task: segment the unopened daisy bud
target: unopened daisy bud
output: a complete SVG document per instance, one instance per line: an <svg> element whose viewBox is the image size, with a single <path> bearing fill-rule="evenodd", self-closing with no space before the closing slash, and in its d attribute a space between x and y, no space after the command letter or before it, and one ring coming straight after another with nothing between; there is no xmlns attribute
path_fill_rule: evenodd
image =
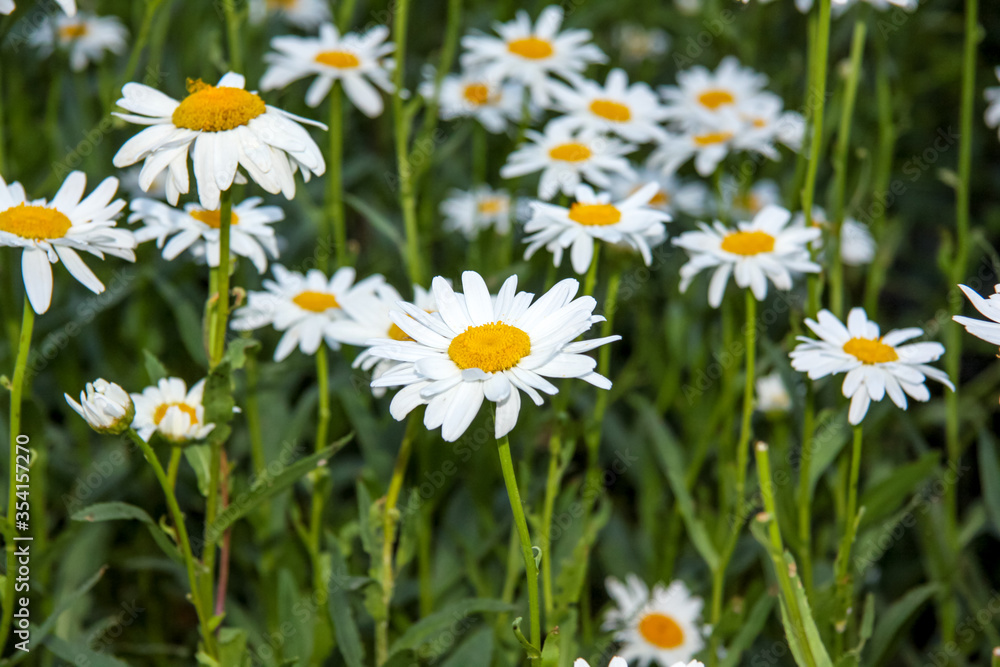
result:
<svg viewBox="0 0 1000 667"><path fill-rule="evenodd" d="M128 393L120 386L102 379L98 379L91 383L87 383L85 391L81 391L79 404L68 395L64 394L68 404L97 432L117 435L128 429L135 414L135 407Z"/></svg>

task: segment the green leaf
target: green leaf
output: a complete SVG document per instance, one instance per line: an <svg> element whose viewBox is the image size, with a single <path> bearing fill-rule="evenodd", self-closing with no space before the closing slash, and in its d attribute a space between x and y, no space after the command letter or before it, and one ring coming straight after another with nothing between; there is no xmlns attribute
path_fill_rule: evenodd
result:
<svg viewBox="0 0 1000 667"><path fill-rule="evenodd" d="M809 488L810 498L814 495L816 485L829 466L833 463L844 446L850 439L852 435L852 430L846 422L846 410L835 411L823 411L817 421L818 425L812 438L813 456L810 467Z"/></svg>
<svg viewBox="0 0 1000 667"><path fill-rule="evenodd" d="M501 600L476 598L463 600L450 604L413 624L392 645L390 655L394 655L404 651L416 649L439 633L445 631L454 623L474 613L497 612L510 612L514 606Z"/></svg>
<svg viewBox="0 0 1000 667"><path fill-rule="evenodd" d="M107 653L94 651L88 647L85 641L70 641L54 636L49 636L44 643L45 647L58 657L74 665L86 664L90 667L129 667L128 663L122 661Z"/></svg>
<svg viewBox="0 0 1000 667"><path fill-rule="evenodd" d="M870 652L865 664L874 666L882 663L884 659L889 657L888 652L901 629L930 598L938 591L939 587L937 583L929 583L911 590L896 602L891 605L880 615L879 622L875 627L870 644Z"/></svg>
<svg viewBox="0 0 1000 667"><path fill-rule="evenodd" d="M858 504L866 508L866 513L859 526L860 530L893 513L919 485L934 473L938 466L939 456L936 452L927 452L916 461L895 467L891 475L865 490Z"/></svg>
<svg viewBox="0 0 1000 667"><path fill-rule="evenodd" d="M441 667L469 667L469 665L493 665L494 637L492 629L488 627L482 627L473 632L458 645L448 658L441 663Z"/></svg>
<svg viewBox="0 0 1000 667"><path fill-rule="evenodd" d="M871 638L874 626L874 595L870 592L866 597L859 635L859 642L856 647L847 651L837 663L837 667L857 667L860 663L862 653L867 641Z"/></svg>
<svg viewBox="0 0 1000 667"><path fill-rule="evenodd" d="M103 576L107 570L107 566L103 566L76 589L65 596L59 599L48 618L39 626L33 628L31 634L31 643L37 643L43 641L59 619L60 615L74 604L90 591Z"/></svg>
<svg viewBox="0 0 1000 667"><path fill-rule="evenodd" d="M631 402L641 414L640 416L651 438L663 471L670 486L685 526L693 544L711 571L719 566L719 556L702 521L697 517L692 499L684 478L685 467L680 448L673 433L659 417L652 405L643 399L637 398Z"/></svg>
<svg viewBox="0 0 1000 667"><path fill-rule="evenodd" d="M388 659L384 664L383 667L411 667L420 664L414 651L409 650L405 650L398 653L391 654Z"/></svg>
<svg viewBox="0 0 1000 667"><path fill-rule="evenodd" d="M293 463L273 477L268 473L257 476L250 488L230 499L230 504L211 526L210 531L219 537L234 523L267 499L289 487L306 474L317 468L326 466L331 456L352 438L349 434L329 447Z"/></svg>
<svg viewBox="0 0 1000 667"><path fill-rule="evenodd" d="M546 637L543 644L541 655L541 667L558 667L560 652L560 636L559 628L555 627Z"/></svg>
<svg viewBox="0 0 1000 667"><path fill-rule="evenodd" d="M602 499L598 508L584 528L580 537L573 549L563 560L556 581L556 606L561 611L568 609L570 605L578 600L583 586L589 561L589 554L599 532L609 521L611 514L611 503Z"/></svg>
<svg viewBox="0 0 1000 667"><path fill-rule="evenodd" d="M204 419L205 423L215 424L215 427L205 440L209 444L226 442L232 430L229 425L232 420L235 403L233 396L232 375L231 361L224 359L213 369L209 373L205 381L202 403L204 407Z"/></svg>
<svg viewBox="0 0 1000 667"><path fill-rule="evenodd" d="M183 449L185 458L195 474L198 488L200 493L203 497L207 497L210 483L210 472L211 450L208 445L191 445Z"/></svg>
<svg viewBox="0 0 1000 667"><path fill-rule="evenodd" d="M98 503L79 509L70 516L71 520L83 522L97 522L121 520L138 520L145 524L154 540L161 549L168 557L177 562L182 562L182 558L175 543L171 539L149 515L139 507L122 502L115 501Z"/></svg>
<svg viewBox="0 0 1000 667"><path fill-rule="evenodd" d="M735 667L739 664L742 653L750 647L761 632L774 605L774 598L764 592L756 601L743 622L738 632L727 647L726 657L720 662L720 667Z"/></svg>
<svg viewBox="0 0 1000 667"><path fill-rule="evenodd" d="M229 363L230 370L242 369L246 365L247 354L249 350L253 350L260 347L260 342L251 338L236 338L230 342L223 356L223 360Z"/></svg>
<svg viewBox="0 0 1000 667"><path fill-rule="evenodd" d="M247 648L247 632L241 629L231 628L221 628L219 632L218 643L219 641L219 662L222 667L242 667Z"/></svg>
<svg viewBox="0 0 1000 667"><path fill-rule="evenodd" d="M405 244L401 232L397 227L386 215L379 211L364 200L354 195L345 193L344 197L344 201L367 220L371 225L397 247L404 248Z"/></svg>
<svg viewBox="0 0 1000 667"><path fill-rule="evenodd" d="M376 562L377 545L378 541L371 520L372 503L369 491L362 480L358 479L356 486L356 493L358 506L359 524L359 531L363 550Z"/></svg>
<svg viewBox="0 0 1000 667"><path fill-rule="evenodd" d="M993 525L994 530L1000 535L1000 465L998 461L996 440L985 430L980 433L978 445L978 461L983 498L986 511Z"/></svg>
<svg viewBox="0 0 1000 667"><path fill-rule="evenodd" d="M144 348L143 352L145 361L145 368L151 384L157 384L159 380L168 377L169 373L159 359L148 350Z"/></svg>
<svg viewBox="0 0 1000 667"><path fill-rule="evenodd" d="M330 616L333 622L338 648L348 667L364 667L364 649L344 582L347 575L347 568L336 540L331 538L328 542L328 552L331 558L332 574L329 587L328 604Z"/></svg>

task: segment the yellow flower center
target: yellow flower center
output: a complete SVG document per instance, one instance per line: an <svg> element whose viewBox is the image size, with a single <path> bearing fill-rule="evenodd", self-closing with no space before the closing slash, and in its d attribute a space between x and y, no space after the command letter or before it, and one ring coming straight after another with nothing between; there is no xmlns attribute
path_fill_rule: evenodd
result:
<svg viewBox="0 0 1000 667"><path fill-rule="evenodd" d="M472 83L465 86L463 93L465 100L471 104L477 106L486 105L490 100L489 88L486 84L478 83Z"/></svg>
<svg viewBox="0 0 1000 667"><path fill-rule="evenodd" d="M394 323L390 327L388 333L388 337L394 340L399 341L409 341L413 339Z"/></svg>
<svg viewBox="0 0 1000 667"><path fill-rule="evenodd" d="M855 357L865 364L887 363L899 360L898 355L894 348L884 343L879 339L850 338L843 346L843 350L847 353Z"/></svg>
<svg viewBox="0 0 1000 667"><path fill-rule="evenodd" d="M753 193L748 192L743 194L737 194L733 200L733 207L754 213L758 211L763 207L759 197Z"/></svg>
<svg viewBox="0 0 1000 667"><path fill-rule="evenodd" d="M508 43L508 48L509 52L527 59L538 60L547 58L553 55L554 49L549 41L532 36L531 37L514 40Z"/></svg>
<svg viewBox="0 0 1000 667"><path fill-rule="evenodd" d="M217 229L221 228L221 210L195 210L188 212L190 216L212 228ZM236 226L239 222L239 217L234 211L231 215L231 226Z"/></svg>
<svg viewBox="0 0 1000 667"><path fill-rule="evenodd" d="M739 231L728 234L722 241L721 249L734 254L750 256L773 251L775 243L775 238L766 232L758 231Z"/></svg>
<svg viewBox="0 0 1000 667"><path fill-rule="evenodd" d="M572 142L558 145L549 150L549 154L552 159L557 160L571 162L579 162L584 161L590 158L592 154L591 150L586 145L576 142Z"/></svg>
<svg viewBox="0 0 1000 667"><path fill-rule="evenodd" d="M733 137L733 133L729 132L713 132L711 133L696 135L693 138L696 145L703 147L726 142Z"/></svg>
<svg viewBox="0 0 1000 667"><path fill-rule="evenodd" d="M621 213L617 208L610 204L585 204L577 202L571 205L568 217L579 224L587 226L604 226L618 223L621 219Z"/></svg>
<svg viewBox="0 0 1000 667"><path fill-rule="evenodd" d="M350 52L333 50L335 51L325 51L316 55L315 61L321 64L340 69L353 69L360 66L360 61L356 55Z"/></svg>
<svg viewBox="0 0 1000 667"><path fill-rule="evenodd" d="M63 238L72 226L70 219L58 210L42 206L19 204L19 205L0 212L0 230L27 239L38 240Z"/></svg>
<svg viewBox="0 0 1000 667"><path fill-rule="evenodd" d="M497 197L489 197L479 202L477 208L478 212L482 215L494 215L499 214L505 211L507 207L506 201L504 199Z"/></svg>
<svg viewBox="0 0 1000 667"><path fill-rule="evenodd" d="M650 205L660 207L667 207L670 203L670 199L669 195L662 190L658 190L649 202Z"/></svg>
<svg viewBox="0 0 1000 667"><path fill-rule="evenodd" d="M653 612L643 616L639 622L638 629L641 636L648 642L659 648L668 649L676 648L683 643L685 638L683 630L677 622L669 616L661 613Z"/></svg>
<svg viewBox="0 0 1000 667"><path fill-rule="evenodd" d="M292 301L301 308L313 312L322 313L329 309L340 307L338 302L334 295L328 293L312 291L307 290L302 292L293 298Z"/></svg>
<svg viewBox="0 0 1000 667"><path fill-rule="evenodd" d="M767 124L766 120L762 118L754 118L752 121L752 125L756 128L764 128Z"/></svg>
<svg viewBox="0 0 1000 667"><path fill-rule="evenodd" d="M167 412L171 407L175 407L179 409L184 413L188 415L192 424L198 423L197 414L196 409L186 403L178 402L172 403L163 403L158 406L154 412L153 421L158 426L164 418Z"/></svg>
<svg viewBox="0 0 1000 667"><path fill-rule="evenodd" d="M65 25L59 29L59 34L62 40L68 41L82 37L88 33L87 25L84 23Z"/></svg>
<svg viewBox="0 0 1000 667"><path fill-rule="evenodd" d="M469 329L454 338L448 348L448 354L458 367L464 369L477 368L488 373L492 373L510 369L530 353L531 346L528 334L514 326L499 322L469 327Z"/></svg>
<svg viewBox="0 0 1000 667"><path fill-rule="evenodd" d="M626 122L630 120L631 114L629 107L623 104L609 100L595 100L590 105L590 111L598 116L614 122Z"/></svg>
<svg viewBox="0 0 1000 667"><path fill-rule="evenodd" d="M711 89L701 93L698 97L698 102L703 106L712 110L715 110L722 106L732 104L736 101L733 94L726 90L722 89Z"/></svg>
<svg viewBox="0 0 1000 667"><path fill-rule="evenodd" d="M266 106L263 100L257 95L242 89L233 87L216 87L199 80L189 80L187 86L189 94L173 112L172 121L176 127L209 132L218 132L230 130L243 125L266 112Z"/></svg>

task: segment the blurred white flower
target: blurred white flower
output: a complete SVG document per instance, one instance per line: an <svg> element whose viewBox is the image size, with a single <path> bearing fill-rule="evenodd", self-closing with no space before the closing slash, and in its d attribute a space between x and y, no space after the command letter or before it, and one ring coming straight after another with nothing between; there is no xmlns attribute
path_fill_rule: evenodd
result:
<svg viewBox="0 0 1000 667"><path fill-rule="evenodd" d="M1000 86L990 87L985 89L984 96L988 103L984 116L985 122L988 127L996 129L1000 126ZM1000 65L994 71L996 77L1000 80Z"/></svg>
<svg viewBox="0 0 1000 667"><path fill-rule="evenodd" d="M487 185L480 185L469 191L452 190L440 206L440 211L444 218L444 228L448 231L459 231L469 240L473 239L483 230L493 227L499 235L509 234L512 214L510 193L502 189L494 190Z"/></svg>
<svg viewBox="0 0 1000 667"><path fill-rule="evenodd" d="M501 84L498 80L489 79L479 72L464 71L460 74L448 74L442 78L438 100L440 117L445 120L467 117L473 117L490 132L496 134L504 132L509 125L518 123L522 117L524 89L521 84L510 82ZM426 99L433 99L434 91L433 71L429 70L429 77L420 84L419 92Z"/></svg>
<svg viewBox="0 0 1000 667"><path fill-rule="evenodd" d="M62 8L67 15L71 16L75 15L77 11L76 0L55 0L58 5ZM0 0L0 14L11 14L15 8L15 4L14 0Z"/></svg>
<svg viewBox="0 0 1000 667"><path fill-rule="evenodd" d="M710 200L708 188L701 180L683 181L673 174L669 174L647 167L635 169L635 175L627 177L615 177L610 189L615 199L624 199L634 194L642 187L649 183L656 183L659 188L647 205L667 212L672 215L682 213L696 217L703 215L706 211Z"/></svg>
<svg viewBox="0 0 1000 667"><path fill-rule="evenodd" d="M251 23L256 24L263 23L269 14L281 16L289 23L303 30L314 30L318 25L331 19L331 14L328 0L249 0L249 18Z"/></svg>
<svg viewBox="0 0 1000 667"><path fill-rule="evenodd" d="M756 408L764 413L788 412L792 406L791 398L779 373L775 372L769 375L758 377L755 383L757 401Z"/></svg>
<svg viewBox="0 0 1000 667"><path fill-rule="evenodd" d="M553 84L552 89L555 110L563 115L551 121L551 126L574 131L580 130L614 134L628 141L640 143L666 139L667 134L660 124L667 116L654 91L645 82L637 82L629 85L628 77L624 70L615 68L609 73L603 86L593 81L582 79L570 87L560 83Z"/></svg>
<svg viewBox="0 0 1000 667"><path fill-rule="evenodd" d="M841 260L843 264L850 266L861 266L871 263L875 256L877 248L875 241L868 227L853 218L845 217L841 226L840 245ZM832 225L823 209L814 205L812 217L813 227L829 230ZM793 226L798 227L805 227L805 215L800 212L795 215ZM811 245L815 248L822 248L822 237L818 237Z"/></svg>
<svg viewBox="0 0 1000 667"><path fill-rule="evenodd" d="M727 174L722 177L721 186L721 198L725 212L734 219L750 219L768 205L781 205L781 192L777 182L771 179L763 179L756 181L748 188L744 187L732 176Z"/></svg>
<svg viewBox="0 0 1000 667"><path fill-rule="evenodd" d="M120 386L100 378L91 383L87 383L85 391L81 391L79 403L67 394L63 394L67 402L97 433L120 434L127 430L131 424L135 413L135 407L129 394Z"/></svg>
<svg viewBox="0 0 1000 667"><path fill-rule="evenodd" d="M625 23L617 26L612 34L612 43L619 49L620 57L624 62L633 64L648 60L653 60L663 55L668 51L670 44L670 37L663 29L653 28L633 23Z"/></svg>
<svg viewBox="0 0 1000 667"><path fill-rule="evenodd" d="M73 16L61 15L49 15L29 37L29 42L38 49L43 58L51 55L56 45L68 52L70 66L73 71L83 71L89 63L99 62L104 56L105 51L118 55L124 54L127 46L128 31L118 18L113 16L98 16L91 13L82 12Z"/></svg>

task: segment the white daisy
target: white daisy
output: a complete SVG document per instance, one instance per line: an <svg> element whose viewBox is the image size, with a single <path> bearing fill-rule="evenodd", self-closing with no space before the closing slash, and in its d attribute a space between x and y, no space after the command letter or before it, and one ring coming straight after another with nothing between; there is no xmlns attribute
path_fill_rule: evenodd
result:
<svg viewBox="0 0 1000 667"><path fill-rule="evenodd" d="M646 167L635 169L634 177L617 177L613 179L611 191L615 199L624 199L634 194L645 185L652 182L657 184L659 188L647 205L672 214L682 213L692 216L701 216L707 211L710 200L709 190L701 180L683 181L673 174L668 174Z"/></svg>
<svg viewBox="0 0 1000 667"><path fill-rule="evenodd" d="M767 77L749 68L742 67L736 57L726 56L713 73L703 66L695 66L677 73L677 85L660 87L660 92L665 102L667 117L685 123L699 123L712 120L714 116L722 112L745 109L749 102L761 94L767 83Z"/></svg>
<svg viewBox="0 0 1000 667"><path fill-rule="evenodd" d="M160 379L157 385L147 387L140 393L130 394L135 406L135 415L132 426L143 440L148 442L154 433L159 433L170 442L180 444L203 439L214 429L215 425L204 423L204 409L202 404L205 380L201 380L188 390L184 380L174 377Z"/></svg>
<svg viewBox="0 0 1000 667"><path fill-rule="evenodd" d="M43 58L49 56L53 51L56 44L68 52L71 69L75 71L82 71L90 63L97 63L103 58L105 50L120 56L126 50L128 31L118 18L113 16L104 17L84 12L72 16L62 15L48 16L30 36L29 42L38 49Z"/></svg>
<svg viewBox="0 0 1000 667"><path fill-rule="evenodd" d="M984 92L984 96L988 103L984 116L986 125L991 128L996 128L1000 127L1000 86L986 88ZM1000 65L993 70L996 76L1000 81Z"/></svg>
<svg viewBox="0 0 1000 667"><path fill-rule="evenodd" d="M569 196L573 194L583 179L600 188L608 188L611 184L610 175L615 174L625 177L633 176L634 172L625 156L636 150L635 146L590 132L570 132L564 128L553 127L549 124L542 133L530 130L526 134L528 142L511 153L506 164L500 170L501 177L509 179L541 171L538 194L541 199L548 200L560 192Z"/></svg>
<svg viewBox="0 0 1000 667"><path fill-rule="evenodd" d="M563 127L570 131L583 130L613 133L625 139L639 144L668 138L660 124L666 117L665 111L652 89L645 82L628 83L628 77L624 70L615 68L609 73L604 86L590 80L580 79L571 87L561 84L553 84L554 109L564 115L552 121L553 127Z"/></svg>
<svg viewBox="0 0 1000 667"><path fill-rule="evenodd" d="M796 152L801 151L805 136L806 123L804 117L798 112L784 110L781 98L771 93L765 92L752 98L738 111L739 117L745 123L740 133L742 143L751 146L762 146L757 150L774 160L781 159L773 145L779 143Z"/></svg>
<svg viewBox="0 0 1000 667"><path fill-rule="evenodd" d="M249 7L249 18L252 24L262 23L270 13L279 15L289 23L303 30L314 30L318 25L331 19L330 5L326 0L250 0Z"/></svg>
<svg viewBox="0 0 1000 667"><path fill-rule="evenodd" d="M467 35L462 38L462 45L466 50L461 59L464 68L481 68L491 80L514 80L522 83L529 89L532 100L538 106L547 106L551 97L551 85L555 76L574 82L590 64L606 62L607 58L599 48L590 42L592 36L589 30L567 30L559 33L563 18L563 9L553 4L543 10L534 26L525 10L519 11L514 21L506 23L494 22L494 29L500 37L481 34Z"/></svg>
<svg viewBox="0 0 1000 667"><path fill-rule="evenodd" d="M114 199L119 182L113 177L106 178L91 194L81 201L86 187L86 177L83 172L76 171L69 174L51 202L42 199L29 201L21 184L16 182L9 185L0 176L0 245L24 249L21 258L23 279L27 295L34 311L39 314L46 312L51 302L53 279L50 265L61 261L72 276L94 293L104 292L104 286L78 255L77 251L84 251L102 259L105 253L135 262L135 239L130 231L116 228L115 219L125 205L124 200Z"/></svg>
<svg viewBox="0 0 1000 667"><path fill-rule="evenodd" d="M628 667L627 662L620 657L616 656L610 660L608 667ZM573 667L590 667L589 663L582 658L579 658L573 662Z"/></svg>
<svg viewBox="0 0 1000 667"><path fill-rule="evenodd" d="M280 265L273 265L272 270L275 280L263 280L263 292L248 292L246 305L234 312L231 327L238 331L252 330L267 326L284 333L275 350L274 361L282 361L297 347L306 355L315 354L323 340L331 349L339 349L340 344L331 334L330 324L345 316L341 304L373 293L384 280L381 275L374 275L355 283L355 269L348 267L339 268L330 279L317 269L310 270L305 275L291 271Z"/></svg>
<svg viewBox="0 0 1000 667"><path fill-rule="evenodd" d="M602 627L606 630L613 630L615 640L622 643L621 657L639 667L644 667L652 662L662 665L682 664L705 647L700 628L700 618L704 601L691 594L683 582L674 580L668 587L658 583L651 591L634 573L626 576L624 583L610 577L606 581L607 590L616 607L607 611Z"/></svg>
<svg viewBox="0 0 1000 667"><path fill-rule="evenodd" d="M581 353L620 339L619 335L571 343L604 317L592 315L597 302L590 295L574 299L580 284L571 278L560 282L532 304L533 294L516 292L517 275L507 278L494 301L480 275L468 270L463 275L464 294L456 294L444 278L435 277L431 286L439 313L431 314L412 304L399 304L405 313L392 312L390 317L412 341L382 340L370 350L374 356L400 362L371 385L375 387L403 386L390 403L390 413L400 421L418 405L427 404L423 424L431 430L441 427L444 440L456 441L470 425L485 399L496 403L495 437L501 438L515 426L520 409L520 392L525 392L538 406L544 402L539 391L552 395L559 391L545 377L578 378L605 390L611 387L610 381L594 371L596 360Z"/></svg>
<svg viewBox="0 0 1000 667"><path fill-rule="evenodd" d="M735 177L725 173L721 181L721 197L724 209L728 215L735 219L750 219L768 205L781 205L782 199L779 185L773 179L764 179L756 181L748 188L742 187Z"/></svg>
<svg viewBox="0 0 1000 667"><path fill-rule="evenodd" d="M923 335L923 330L916 328L893 330L882 337L877 324L869 320L863 308L853 308L849 313L846 328L837 317L825 309L819 312L816 320L806 319L805 323L821 340L816 340L803 336L797 338L801 342L790 354L793 368L808 375L813 380L836 374L847 373L841 388L845 397L850 398L849 424L859 425L867 413L871 401L881 401L887 393L898 407L905 410L907 406L907 395L918 401L928 401L931 395L924 382L929 377L955 390L946 373L927 364L938 359L945 351L944 346L936 342L901 343Z"/></svg>
<svg viewBox="0 0 1000 667"><path fill-rule="evenodd" d="M149 186L147 192L143 190L140 184L140 176L142 167L137 165L121 172L120 177L120 186L123 191L128 194L130 199L143 197L144 194L156 199L166 199L166 185L168 176L167 172L162 172L153 179Z"/></svg>
<svg viewBox="0 0 1000 667"><path fill-rule="evenodd" d="M438 100L440 118L447 120L469 117L474 118L490 132L496 134L504 132L509 125L518 123L521 119L523 107L524 86L510 82L501 84L498 80L492 80L477 72L464 72L460 74L448 74L442 78ZM432 77L420 83L419 92L425 99L432 99L434 94L434 82Z"/></svg>
<svg viewBox="0 0 1000 667"><path fill-rule="evenodd" d="M163 259L172 260L189 249L196 257L207 261L210 267L218 267L220 258L220 210L209 211L194 203L189 203L181 210L152 199L141 198L131 201L129 223L144 222L143 226L135 230L136 242L141 243L155 239L158 248L163 248ZM259 206L263 200L255 196L233 206L230 231L230 250L232 256L242 256L250 259L260 274L266 272L269 254L275 260L278 256L278 247L272 223L284 220L284 211L276 206ZM165 243L168 236L173 236L169 243Z"/></svg>
<svg viewBox="0 0 1000 667"><path fill-rule="evenodd" d="M85 391L81 391L79 403L67 394L63 395L69 405L95 430L100 433L119 434L127 430L133 420L135 413L135 407L128 393L118 385L100 378L91 383L87 383Z"/></svg>
<svg viewBox="0 0 1000 667"><path fill-rule="evenodd" d="M67 15L71 16L75 15L77 11L76 0L55 0ZM13 12L15 8L15 4L14 0L0 0L0 14L9 14Z"/></svg>
<svg viewBox="0 0 1000 667"><path fill-rule="evenodd" d="M832 8L834 16L840 16L848 8L863 1L878 10L886 10L893 6L902 8L909 11L917 8L918 0L832 0ZM795 0L796 6L801 13L807 13L813 7L813 0Z"/></svg>
<svg viewBox="0 0 1000 667"><path fill-rule="evenodd" d="M657 28L651 28L633 23L617 25L612 35L612 42L619 50L622 60L627 63L639 63L646 60L653 60L665 54L670 46L670 37L664 30Z"/></svg>
<svg viewBox="0 0 1000 667"><path fill-rule="evenodd" d="M328 94L335 82L340 81L348 98L367 116L376 117L382 113L384 106L378 88L390 94L395 89L389 77L394 65L392 60L385 57L394 50L394 43L385 41L390 33L386 26L375 26L364 34L352 33L341 34L332 23L324 23L320 28L318 37L279 36L273 39L270 46L277 51L266 54L264 58L270 65L261 79L261 89L267 91L282 88L301 78L316 76L306 93L305 102L311 107L317 107Z"/></svg>
<svg viewBox="0 0 1000 667"><path fill-rule="evenodd" d="M509 234L512 213L511 206L511 196L505 189L494 190L487 185L481 185L470 191L452 190L447 198L440 204L440 211L444 219L444 228L449 231L459 231L469 240L474 239L480 231L493 227L499 235Z"/></svg>
<svg viewBox="0 0 1000 667"><path fill-rule="evenodd" d="M756 408L762 412L769 413L788 412L792 404L792 400L779 372L774 372L769 375L758 377L755 382L757 400Z"/></svg>
<svg viewBox="0 0 1000 667"><path fill-rule="evenodd" d="M964 285L958 285L976 309L992 321L990 322L962 316L953 316L954 320L965 327L969 333L990 343L1000 346L1000 285L995 286L995 293L985 299L972 289Z"/></svg>
<svg viewBox="0 0 1000 667"><path fill-rule="evenodd" d="M670 134L649 157L649 165L670 175L693 157L696 172L703 177L709 177L730 153L749 151L777 160L780 156L773 144L776 136L772 133L762 133L754 130L751 124L732 114L720 114L711 121L689 126L679 133Z"/></svg>
<svg viewBox="0 0 1000 667"><path fill-rule="evenodd" d="M679 290L684 293L697 274L707 269L715 268L709 287L708 301L713 308L720 305L729 276L733 273L737 286L744 288L749 287L758 301L765 299L768 279L780 290L790 290L792 285L792 272L820 272L820 266L811 260L807 244L819 236L819 229L788 228L791 212L776 206L767 206L749 222L740 222L736 228L730 228L717 221L711 226L699 222L699 230L686 232L673 239L673 243L688 251L691 259L680 268L681 281Z"/></svg>
<svg viewBox="0 0 1000 667"><path fill-rule="evenodd" d="M841 226L840 245L841 260L843 264L850 266L860 266L870 264L874 259L877 250L877 246L868 226L850 217L845 217ZM812 224L816 227L829 230L832 226L824 210L817 206L813 206ZM805 226L805 216L801 212L796 215L792 226L801 227ZM821 236L810 245L818 249L823 245Z"/></svg>
<svg viewBox="0 0 1000 667"><path fill-rule="evenodd" d="M596 194L590 186L582 185L576 189L576 200L569 208L541 202L532 202L532 216L525 226L527 248L525 254L526 261L539 249L544 247L553 254L554 266L560 266L564 249L571 248L570 256L573 269L579 274L586 273L592 263L595 240L624 245L640 253L645 264L649 266L652 260L651 248L666 239L665 223L671 220L671 216L662 210L652 207L651 202L660 189L657 183L649 183L627 198L613 203L609 193Z"/></svg>
<svg viewBox="0 0 1000 667"><path fill-rule="evenodd" d="M146 85L130 82L123 87L123 98L116 103L130 113L114 113L126 121L150 126L127 141L113 158L114 166L120 168L145 160L139 183L146 190L157 175L169 168L167 199L176 206L179 195L189 191L187 159L191 153L200 201L205 210L219 209L221 191L229 189L233 183L246 183L241 166L253 181L272 194L282 193L290 200L295 194L294 172L301 169L304 181L324 173L325 165L320 149L297 120L323 126L267 105L256 93L245 91L245 77L231 72L223 76L216 87L200 81L188 81L189 95L180 102Z"/></svg>

